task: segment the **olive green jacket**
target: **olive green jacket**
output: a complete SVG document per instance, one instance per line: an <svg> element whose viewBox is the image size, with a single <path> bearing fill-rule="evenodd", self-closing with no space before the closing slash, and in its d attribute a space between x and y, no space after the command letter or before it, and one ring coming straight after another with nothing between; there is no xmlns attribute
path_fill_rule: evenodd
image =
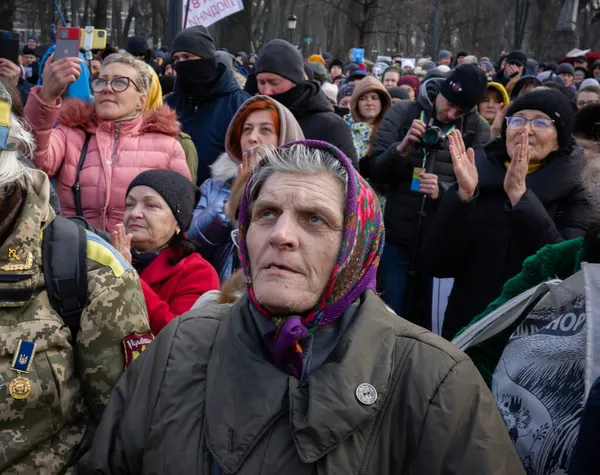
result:
<svg viewBox="0 0 600 475"><path fill-rule="evenodd" d="M49 205L50 182L43 172L34 170L27 186L27 195L12 233L0 247L0 474L40 474L49 475L63 473L89 448L94 429L109 399L112 389L126 368L123 338L134 332L147 333L149 328L144 299L136 272L117 253L113 248L98 238L88 235L87 249L88 285L88 301L80 320L80 329L74 346L69 329L50 305L44 283L41 246L43 230L56 216ZM31 393L25 399L14 399L8 390L17 373L10 368L19 339L36 342L36 351L30 371L23 375L31 382ZM77 369L73 360L77 355Z"/></svg>
<svg viewBox="0 0 600 475"><path fill-rule="evenodd" d="M354 474L373 475L394 474L417 475L520 475L525 473L489 390L469 358L449 342L394 315L372 291L366 291L355 314L324 364L310 372L304 383L280 371L266 358L263 337L249 308L247 295L235 304L196 309L170 323L120 380L99 426L92 448L80 463L80 474L120 474L209 475L217 473L243 475L343 475ZM364 382L374 386L378 396L367 399L358 389Z"/></svg>

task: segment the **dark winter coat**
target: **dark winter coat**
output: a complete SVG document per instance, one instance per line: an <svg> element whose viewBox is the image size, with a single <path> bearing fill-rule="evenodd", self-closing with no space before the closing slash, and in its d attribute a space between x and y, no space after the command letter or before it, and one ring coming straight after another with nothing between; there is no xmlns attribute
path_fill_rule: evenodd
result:
<svg viewBox="0 0 600 475"><path fill-rule="evenodd" d="M433 105L440 86L446 80L436 78L425 82L421 86L418 101L401 101L394 105L386 115L377 133L369 166L370 179L375 183L387 186L387 200L384 217L386 232L386 241L396 245L401 245L409 248L413 247L416 239L420 208L423 194L410 190L414 167L422 167L423 149L415 149L406 157L401 157L395 149L406 136L414 120L419 118L423 110L427 118L433 114ZM453 125L462 131L466 146L478 147L490 140L490 129L488 123L473 110L453 124L442 124L434 121L435 125L445 131ZM427 161L428 171L437 174L441 192L448 188L455 180L452 162L446 141L442 150L431 152ZM429 223L440 202L428 199L426 203L425 227Z"/></svg>
<svg viewBox="0 0 600 475"><path fill-rule="evenodd" d="M491 394L471 361L453 345L393 314L371 290L361 297L358 307L326 361L310 373L304 383L274 367L266 358L262 332L249 308L247 296L235 304L196 309L170 323L120 379L96 432L94 444L79 467L79 473L109 474L208 475L219 473L243 475L322 475L373 474L440 475L444 474L519 475L525 474ZM378 396L371 405L362 404L357 397L357 388L366 381L374 387Z"/></svg>
<svg viewBox="0 0 600 475"><path fill-rule="evenodd" d="M334 112L325 95L317 84L306 81L286 92L272 97L290 110L298 122L306 139L325 141L339 148L353 163L354 167L358 169L358 161L351 131L346 122Z"/></svg>
<svg viewBox="0 0 600 475"><path fill-rule="evenodd" d="M250 96L240 88L232 72L223 65L219 65L222 74L216 86L195 98L187 97L178 89L164 101L176 111L183 131L191 136L198 153L198 163L197 184L201 185L206 179L210 178L210 171L209 167L225 150L224 144L227 129L236 111Z"/></svg>
<svg viewBox="0 0 600 475"><path fill-rule="evenodd" d="M456 187L451 188L444 196L423 250L427 265L437 277L451 277L455 279L445 316L443 335L449 339L474 317L484 311L487 305L499 296L506 281L520 272L524 260L546 245L557 243L584 235L591 218L592 210L581 182L581 175L586 162L582 152L578 148L565 152L553 152L545 159L542 168L528 175L526 180L527 190L517 205L512 208L504 190L505 162L509 159L501 138L476 151L476 163L479 175L478 193L469 202L463 202L458 195Z"/></svg>
<svg viewBox="0 0 600 475"><path fill-rule="evenodd" d="M586 475L596 473L600 464L600 457L598 453L598 431L600 427L600 378L598 378L592 386L586 402L581 421L578 438L570 462L568 471L568 475Z"/></svg>

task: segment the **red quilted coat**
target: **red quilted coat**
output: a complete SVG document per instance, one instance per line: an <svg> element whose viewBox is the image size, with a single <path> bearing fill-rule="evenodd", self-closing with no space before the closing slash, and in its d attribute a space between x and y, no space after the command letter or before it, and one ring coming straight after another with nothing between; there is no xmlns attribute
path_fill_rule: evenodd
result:
<svg viewBox="0 0 600 475"><path fill-rule="evenodd" d="M156 257L140 274L140 278L149 316L150 326L155 335L174 318L190 310L199 297L207 291L220 289L220 281L214 268L196 252L184 258L176 264L169 262L181 251L171 248L167 248Z"/></svg>
<svg viewBox="0 0 600 475"><path fill-rule="evenodd" d="M86 132L91 135L88 151L80 176L81 198L84 217L93 225L100 229L112 231L118 223L123 223L126 190L132 180L140 173L149 169L167 169L176 171L191 179L184 151L176 138L181 128L174 111L165 106L131 120L122 122L102 121L95 116L93 104L74 99L66 100L63 105L60 99L55 105L48 105L39 98L39 86L31 91L25 110L25 118L29 122L37 143L34 159L35 165L55 180L55 185L64 216L72 216L76 214L72 188L85 139Z"/></svg>

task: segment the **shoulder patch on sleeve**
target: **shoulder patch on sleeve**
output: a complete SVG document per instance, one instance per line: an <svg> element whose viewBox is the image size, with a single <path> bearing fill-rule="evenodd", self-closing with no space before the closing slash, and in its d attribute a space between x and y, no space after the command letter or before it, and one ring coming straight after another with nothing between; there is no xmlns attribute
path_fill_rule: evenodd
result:
<svg viewBox="0 0 600 475"><path fill-rule="evenodd" d="M88 258L105 266L110 267L115 277L119 278L131 267L113 247L101 238L90 231L86 231L87 237L87 256Z"/></svg>

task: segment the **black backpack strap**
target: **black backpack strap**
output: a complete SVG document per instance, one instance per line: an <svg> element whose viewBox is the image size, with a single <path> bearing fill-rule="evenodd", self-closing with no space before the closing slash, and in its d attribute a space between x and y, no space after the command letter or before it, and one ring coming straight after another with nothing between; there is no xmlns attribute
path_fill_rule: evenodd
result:
<svg viewBox="0 0 600 475"><path fill-rule="evenodd" d="M44 231L42 245L43 269L47 292L51 305L60 316L71 331L73 343L79 329L81 315L86 304L88 291L87 270L87 239L86 232L83 228L63 217L57 216Z"/></svg>
<svg viewBox="0 0 600 475"><path fill-rule="evenodd" d="M72 188L74 199L76 214L79 216L83 216L83 211L81 198L80 183L80 174L86 157L89 144L91 138L90 134L86 133L85 140L81 152L80 158L77 166L76 175L75 181Z"/></svg>

